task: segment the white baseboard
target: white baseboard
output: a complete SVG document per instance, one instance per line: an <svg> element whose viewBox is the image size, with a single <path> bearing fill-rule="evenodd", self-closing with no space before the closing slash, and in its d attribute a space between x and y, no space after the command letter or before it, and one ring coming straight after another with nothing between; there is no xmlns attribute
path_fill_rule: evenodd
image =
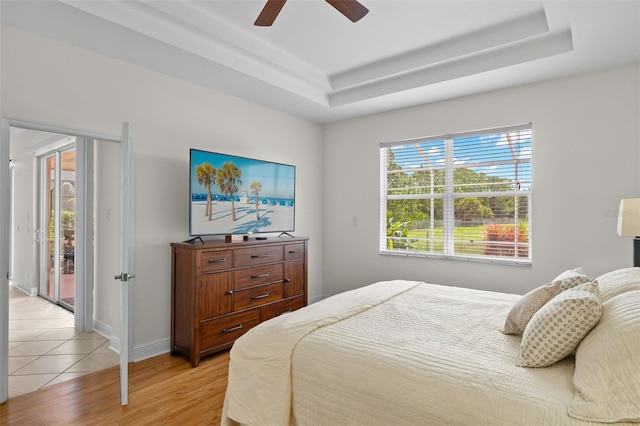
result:
<svg viewBox="0 0 640 426"><path fill-rule="evenodd" d="M132 362L137 362L166 353L170 352L170 339L168 338L140 346L134 347ZM109 349L110 349L119 354L121 349L119 337L111 335Z"/></svg>
<svg viewBox="0 0 640 426"><path fill-rule="evenodd" d="M112 336L108 339L110 339L109 349L110 349L117 353L118 354L120 354L120 342L118 337L116 336Z"/></svg>
<svg viewBox="0 0 640 426"><path fill-rule="evenodd" d="M160 355L166 353L170 352L170 339L166 338L161 340L140 346L134 348L134 354L133 352L135 362L140 361Z"/></svg>
<svg viewBox="0 0 640 426"><path fill-rule="evenodd" d="M10 280L9 282L10 286L11 286L21 291L27 295L32 296L36 296L38 295L38 291L37 287L30 287L29 285L20 283L20 282L14 280Z"/></svg>
<svg viewBox="0 0 640 426"><path fill-rule="evenodd" d="M312 304L317 302L325 298L321 295L317 296L316 296L309 298L308 303L308 304Z"/></svg>
<svg viewBox="0 0 640 426"><path fill-rule="evenodd" d="M112 330L111 326L101 321L97 320L95 320L93 326L94 331L101 335L107 339L111 339L112 331Z"/></svg>

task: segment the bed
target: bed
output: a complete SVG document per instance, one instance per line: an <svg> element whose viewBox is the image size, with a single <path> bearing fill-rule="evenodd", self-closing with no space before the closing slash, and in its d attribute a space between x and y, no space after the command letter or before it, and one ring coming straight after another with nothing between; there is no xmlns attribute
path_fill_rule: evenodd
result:
<svg viewBox="0 0 640 426"><path fill-rule="evenodd" d="M524 296L401 280L381 282L334 296L300 310L260 324L237 341L231 351L228 386L222 416L222 425L290 425L557 425L630 424L640 421L640 267L613 271L596 278L587 277L581 269L567 271Z"/></svg>

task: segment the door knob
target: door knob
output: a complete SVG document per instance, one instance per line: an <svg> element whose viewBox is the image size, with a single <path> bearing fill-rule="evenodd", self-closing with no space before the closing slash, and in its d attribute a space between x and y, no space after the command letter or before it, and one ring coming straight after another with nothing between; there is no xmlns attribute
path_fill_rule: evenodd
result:
<svg viewBox="0 0 640 426"><path fill-rule="evenodd" d="M124 273L124 272L120 274L115 276L114 279L116 280L120 280L123 282L127 282L130 280L128 279L134 278L137 276L134 274Z"/></svg>

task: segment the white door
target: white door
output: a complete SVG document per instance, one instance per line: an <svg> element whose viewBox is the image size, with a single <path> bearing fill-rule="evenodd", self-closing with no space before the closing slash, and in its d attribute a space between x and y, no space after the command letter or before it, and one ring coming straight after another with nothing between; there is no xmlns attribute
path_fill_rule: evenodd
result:
<svg viewBox="0 0 640 426"><path fill-rule="evenodd" d="M0 132L0 404L8 399L8 288L9 258L10 244L9 240L10 230L10 208L8 200L10 199L10 186L9 182L10 178L9 155L9 124L7 120L2 119Z"/></svg>
<svg viewBox="0 0 640 426"><path fill-rule="evenodd" d="M121 303L120 348L120 369L121 405L128 405L128 367L130 351L132 350L130 330L130 321L133 291L132 280L136 276L133 272L134 262L133 256L134 252L133 247L134 228L133 207L134 196L133 191L134 168L133 164L132 145L129 135L128 123L124 122L121 143L122 174L121 205L121 270L114 278L120 281L121 289Z"/></svg>

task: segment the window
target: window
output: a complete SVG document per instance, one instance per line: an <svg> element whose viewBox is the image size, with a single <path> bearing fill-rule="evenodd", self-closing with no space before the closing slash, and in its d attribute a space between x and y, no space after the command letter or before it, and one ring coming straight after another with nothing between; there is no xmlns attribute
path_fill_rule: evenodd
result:
<svg viewBox="0 0 640 426"><path fill-rule="evenodd" d="M532 147L531 124L518 126L381 144L380 149L381 173L381 220L380 253L389 254L447 257L527 264L531 263L531 153Z"/></svg>

